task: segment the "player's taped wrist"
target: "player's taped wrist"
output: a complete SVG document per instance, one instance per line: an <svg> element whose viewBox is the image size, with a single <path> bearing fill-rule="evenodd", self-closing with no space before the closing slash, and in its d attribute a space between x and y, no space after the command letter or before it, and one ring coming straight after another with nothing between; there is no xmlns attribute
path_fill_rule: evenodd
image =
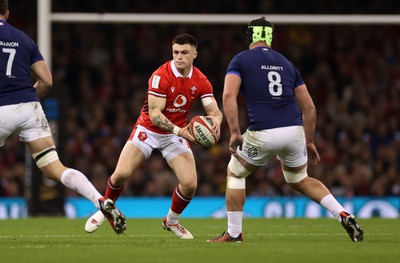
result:
<svg viewBox="0 0 400 263"><path fill-rule="evenodd" d="M173 130L173 134L178 135L176 136L180 136L180 134L181 128L177 126L174 126Z"/></svg>

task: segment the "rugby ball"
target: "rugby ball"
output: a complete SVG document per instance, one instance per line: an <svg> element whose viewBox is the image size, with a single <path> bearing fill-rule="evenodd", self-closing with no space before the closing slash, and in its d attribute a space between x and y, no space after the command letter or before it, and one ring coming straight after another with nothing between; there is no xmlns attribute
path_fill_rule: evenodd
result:
<svg viewBox="0 0 400 263"><path fill-rule="evenodd" d="M197 143L207 148L211 147L216 144L218 140L217 139L213 134L211 129L212 125L212 121L211 120L206 118L205 116L197 115L192 118L190 122L189 127L190 131L195 138Z"/></svg>

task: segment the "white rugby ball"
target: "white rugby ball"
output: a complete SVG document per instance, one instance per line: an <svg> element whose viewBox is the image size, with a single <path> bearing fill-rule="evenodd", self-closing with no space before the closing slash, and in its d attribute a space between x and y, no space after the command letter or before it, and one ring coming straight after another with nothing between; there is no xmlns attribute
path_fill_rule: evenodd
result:
<svg viewBox="0 0 400 263"><path fill-rule="evenodd" d="M189 127L191 132L195 138L197 143L207 148L211 147L216 144L218 140L213 134L211 130L212 124L211 120L207 119L205 116L197 115L192 118L190 122Z"/></svg>

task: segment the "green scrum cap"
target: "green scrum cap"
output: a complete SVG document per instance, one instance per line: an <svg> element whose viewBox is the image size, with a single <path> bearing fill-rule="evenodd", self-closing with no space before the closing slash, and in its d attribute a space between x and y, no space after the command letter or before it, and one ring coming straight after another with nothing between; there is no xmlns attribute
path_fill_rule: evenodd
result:
<svg viewBox="0 0 400 263"><path fill-rule="evenodd" d="M273 37L273 30L274 28L273 24L266 20L264 16L259 19L253 20L249 23L246 33L247 37L247 44L249 45L259 41L265 41L267 45L271 46Z"/></svg>

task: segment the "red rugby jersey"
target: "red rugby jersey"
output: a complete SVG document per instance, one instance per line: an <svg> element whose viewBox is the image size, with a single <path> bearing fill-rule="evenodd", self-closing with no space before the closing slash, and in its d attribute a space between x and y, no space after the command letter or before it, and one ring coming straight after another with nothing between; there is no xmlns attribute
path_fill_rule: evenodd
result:
<svg viewBox="0 0 400 263"><path fill-rule="evenodd" d="M203 73L197 68L193 66L191 71L185 79L177 70L172 60L162 65L153 73L148 82L148 96L152 95L157 97L166 98L166 104L164 109L162 112L171 122L179 127L184 127L187 123L187 118L191 107L198 98L213 97L213 89L211 84ZM170 133L161 129L151 122L148 110L148 100L146 99L142 108L141 113L137 121L137 123L152 131L163 134Z"/></svg>

